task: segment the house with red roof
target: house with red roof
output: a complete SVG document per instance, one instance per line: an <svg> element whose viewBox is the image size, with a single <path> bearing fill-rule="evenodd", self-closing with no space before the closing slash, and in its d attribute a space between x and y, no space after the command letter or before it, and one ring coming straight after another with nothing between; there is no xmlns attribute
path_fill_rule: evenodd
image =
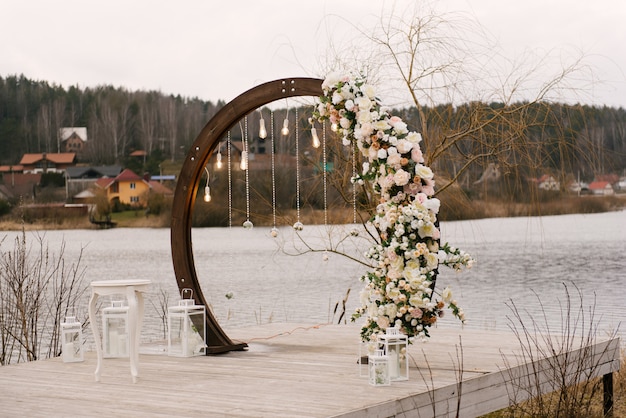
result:
<svg viewBox="0 0 626 418"><path fill-rule="evenodd" d="M610 182L606 181L592 181L588 187L590 192L595 195L614 195L614 190Z"/></svg>
<svg viewBox="0 0 626 418"><path fill-rule="evenodd" d="M75 153L34 153L30 154L24 154L19 164L23 167L23 172L27 173L64 172L66 168L71 167L76 165L77 159Z"/></svg>
<svg viewBox="0 0 626 418"><path fill-rule="evenodd" d="M158 182L149 180L138 175L129 169L124 169L121 173L114 178L105 177L98 179L95 183L96 187L106 191L107 199L111 202L117 201L124 204L128 204L134 206L145 207L149 193L156 193L168 196L173 196L173 191Z"/></svg>

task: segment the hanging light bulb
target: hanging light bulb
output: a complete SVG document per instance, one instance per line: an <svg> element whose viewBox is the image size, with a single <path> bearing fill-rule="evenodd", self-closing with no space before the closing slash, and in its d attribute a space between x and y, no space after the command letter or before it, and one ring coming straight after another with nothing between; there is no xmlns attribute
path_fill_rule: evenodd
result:
<svg viewBox="0 0 626 418"><path fill-rule="evenodd" d="M241 156L240 169L243 170L247 170L248 166L248 155L247 151L242 151Z"/></svg>
<svg viewBox="0 0 626 418"><path fill-rule="evenodd" d="M281 130L281 134L285 136L289 134L289 122L288 118L285 118L283 124L283 126Z"/></svg>
<svg viewBox="0 0 626 418"><path fill-rule="evenodd" d="M216 156L216 165L217 169L221 169L223 165L222 162L222 155L220 150L218 148L218 152Z"/></svg>
<svg viewBox="0 0 626 418"><path fill-rule="evenodd" d="M203 198L205 202L210 202L211 200L210 189L209 185L210 175L208 168L205 166L204 168L207 174L207 179L204 191L204 198Z"/></svg>
<svg viewBox="0 0 626 418"><path fill-rule="evenodd" d="M312 146L315 148L319 148L321 144L315 127L312 127L311 129L312 141Z"/></svg>
<svg viewBox="0 0 626 418"><path fill-rule="evenodd" d="M265 125L265 122L262 116L261 115L259 131L259 136L261 139L265 139L267 137L267 133Z"/></svg>

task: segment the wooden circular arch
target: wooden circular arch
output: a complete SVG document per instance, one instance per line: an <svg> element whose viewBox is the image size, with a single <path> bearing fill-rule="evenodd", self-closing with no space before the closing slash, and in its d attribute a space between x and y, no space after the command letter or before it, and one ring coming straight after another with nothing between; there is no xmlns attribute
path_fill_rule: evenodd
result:
<svg viewBox="0 0 626 418"><path fill-rule="evenodd" d="M185 158L176 187L172 209L171 230L171 247L174 270L179 290L189 288L193 290L193 296L196 304L208 306L200 286L195 267L191 238L192 215L198 189L204 168L220 140L239 120L252 111L264 105L283 98L303 96L320 96L322 92L321 84L323 80L311 78L290 78L271 81L253 88L238 96L222 108L205 126L195 140ZM243 349L247 346L245 343L232 341L224 332L211 312L207 309L205 341L208 347L207 354L212 354Z"/></svg>

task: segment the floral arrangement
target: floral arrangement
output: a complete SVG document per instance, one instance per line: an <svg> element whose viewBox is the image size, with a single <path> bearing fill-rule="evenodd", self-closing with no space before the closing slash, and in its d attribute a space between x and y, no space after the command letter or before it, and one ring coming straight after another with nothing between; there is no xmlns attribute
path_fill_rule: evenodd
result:
<svg viewBox="0 0 626 418"><path fill-rule="evenodd" d="M362 77L350 77L330 74L322 84L323 94L313 116L320 122L329 121L346 146L356 147L363 156L362 172L351 180L359 183L370 182L380 199L374 215L369 222L377 231L380 239L364 255L373 261L374 268L360 279L366 284L361 294L361 306L352 316L353 321L367 313L367 320L361 331L363 341L373 340L390 326L395 326L411 338L426 339L429 335L428 330L442 314L446 305L458 319L465 322L464 313L452 296L450 288L445 288L437 295L435 284L439 265L448 266L456 270L471 268L474 261L470 255L448 244L440 245L440 233L437 220L440 202L434 195L435 184L433 171L425 165L420 145L422 138L420 134L409 130L400 117L390 115L375 94L375 89Z"/></svg>

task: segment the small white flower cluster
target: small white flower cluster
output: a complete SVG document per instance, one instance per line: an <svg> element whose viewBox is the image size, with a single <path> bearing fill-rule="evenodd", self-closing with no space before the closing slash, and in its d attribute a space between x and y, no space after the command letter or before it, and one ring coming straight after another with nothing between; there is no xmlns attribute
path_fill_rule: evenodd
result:
<svg viewBox="0 0 626 418"><path fill-rule="evenodd" d="M409 130L401 118L389 114L376 97L374 88L362 77L352 78L331 73L321 85L324 92L313 116L319 121L329 120L333 129L341 136L344 145L356 147L363 157L362 171L352 180L359 183L370 182L375 192L380 195L380 202L370 222L379 233L380 241L371 247L364 256L374 261L374 269L361 278L366 284L361 294L361 306L353 316L353 320L367 313L367 321L361 332L363 340L373 339L391 325L399 327L408 337L428 338L428 328L442 315L445 304L452 309L453 314L463 320L463 312L451 298L451 290L447 287L442 294L442 300L433 300L437 270L440 264L458 269L462 266L471 267L473 260L469 255L446 244L440 248L439 242L440 234L437 224L440 201L433 197L435 184L433 171L425 165L420 145L422 138L420 134Z"/></svg>

